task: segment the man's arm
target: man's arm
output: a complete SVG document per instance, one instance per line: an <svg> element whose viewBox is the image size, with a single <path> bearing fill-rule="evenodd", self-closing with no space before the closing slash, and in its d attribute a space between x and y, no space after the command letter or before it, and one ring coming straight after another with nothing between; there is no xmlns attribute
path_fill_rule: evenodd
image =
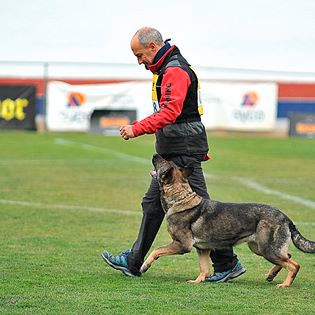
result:
<svg viewBox="0 0 315 315"><path fill-rule="evenodd" d="M125 140L145 134L152 134L166 126L175 122L177 117L181 114L184 101L186 97L187 91L191 82L188 73L179 67L169 67L165 72L162 80L161 87L160 110L157 112L132 125L128 125L120 127L120 134Z"/></svg>

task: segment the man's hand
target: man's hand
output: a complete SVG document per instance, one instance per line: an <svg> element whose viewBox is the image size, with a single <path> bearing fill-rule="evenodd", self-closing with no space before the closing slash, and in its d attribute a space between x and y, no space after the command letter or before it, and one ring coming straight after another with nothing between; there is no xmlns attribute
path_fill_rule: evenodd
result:
<svg viewBox="0 0 315 315"><path fill-rule="evenodd" d="M127 140L131 138L134 138L135 137L132 129L132 125L124 125L126 126L121 126L120 129L120 135L121 135L123 139Z"/></svg>

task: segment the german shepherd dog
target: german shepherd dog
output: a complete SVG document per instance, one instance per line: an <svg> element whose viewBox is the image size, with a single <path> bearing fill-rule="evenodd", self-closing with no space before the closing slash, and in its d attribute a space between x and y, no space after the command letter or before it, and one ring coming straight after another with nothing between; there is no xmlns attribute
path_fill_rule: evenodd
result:
<svg viewBox="0 0 315 315"><path fill-rule="evenodd" d="M222 249L246 242L251 250L256 254L263 257L275 266L268 272L266 280L271 282L283 267L289 272L283 283L278 285L279 288L285 288L290 286L298 273L300 265L292 259L288 250L290 238L298 249L306 253L315 253L315 242L308 240L302 236L293 223L283 212L268 205L252 203L226 203L205 199L193 192L188 182L188 176L194 170L181 168L171 161L166 160L156 154L152 160L160 187L162 206L166 214L168 225L168 230L173 240L170 244L154 249L143 264L140 271L143 273L148 270L154 261L162 256L188 253L195 247L199 255L200 275L195 279L187 282L194 283L204 282L209 274L209 254L211 250Z"/></svg>

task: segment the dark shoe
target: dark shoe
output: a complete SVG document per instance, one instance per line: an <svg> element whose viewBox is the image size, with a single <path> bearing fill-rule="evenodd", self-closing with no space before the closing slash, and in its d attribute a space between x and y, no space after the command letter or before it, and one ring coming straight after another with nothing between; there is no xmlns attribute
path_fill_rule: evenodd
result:
<svg viewBox="0 0 315 315"><path fill-rule="evenodd" d="M127 257L131 251L131 249L129 249L119 255L115 256L114 256L108 252L106 251L105 250L102 254L102 257L107 264L113 268L120 271L127 276L133 277L138 275L132 273L128 268L128 264Z"/></svg>
<svg viewBox="0 0 315 315"><path fill-rule="evenodd" d="M231 279L237 278L238 277L246 272L246 269L241 265L240 261L237 261L237 264L232 269L222 272L216 272L212 275L206 278L206 281L211 282L221 283L226 282Z"/></svg>

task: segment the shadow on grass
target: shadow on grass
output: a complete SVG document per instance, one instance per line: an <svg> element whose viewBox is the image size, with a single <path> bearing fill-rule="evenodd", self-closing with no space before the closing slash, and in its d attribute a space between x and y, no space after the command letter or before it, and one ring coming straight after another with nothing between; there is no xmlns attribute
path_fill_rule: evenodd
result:
<svg viewBox="0 0 315 315"><path fill-rule="evenodd" d="M163 283L163 285L185 285L193 287L197 287L201 286L203 287L207 286L215 288L225 288L232 287L230 288L264 289L268 289L268 288L280 290L277 285L282 283L283 279L280 277L271 282L266 281L264 276L258 275L257 279L249 278L244 275L237 279L231 280L224 283L217 283L203 282L199 284L193 284L186 282L189 280L193 280L197 277L187 277L187 275L167 274L153 274L143 275L137 278L144 284L147 283ZM297 281L292 284L291 288L303 288L303 283Z"/></svg>

